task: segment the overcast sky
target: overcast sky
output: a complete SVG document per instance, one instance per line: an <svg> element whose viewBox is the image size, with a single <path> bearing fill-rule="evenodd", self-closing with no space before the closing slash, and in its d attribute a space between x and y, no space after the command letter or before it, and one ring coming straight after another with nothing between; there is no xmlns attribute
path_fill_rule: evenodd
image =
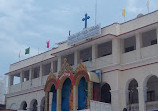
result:
<svg viewBox="0 0 158 111"><path fill-rule="evenodd" d="M46 45L46 41L50 39L50 48L57 46L55 44L59 42L67 40L69 30L71 30L71 34L75 33L82 30L84 26L84 22L81 21L86 12L91 17L88 21L88 27L93 26L95 22L95 6L96 0L0 0L0 76L9 71L9 65L19 61L18 55L21 49L21 59L24 59L34 55L38 54L38 48L40 53L47 50ZM140 13L146 14L148 12L146 6L147 0L97 0L98 7L97 12L97 23L100 23L102 27L109 25L115 22L122 23L124 20L122 16L122 9L125 8L126 10L126 21L134 18ZM150 0L150 12L158 9L158 0ZM25 56L24 53L25 49L29 47L31 48L30 55Z"/></svg>

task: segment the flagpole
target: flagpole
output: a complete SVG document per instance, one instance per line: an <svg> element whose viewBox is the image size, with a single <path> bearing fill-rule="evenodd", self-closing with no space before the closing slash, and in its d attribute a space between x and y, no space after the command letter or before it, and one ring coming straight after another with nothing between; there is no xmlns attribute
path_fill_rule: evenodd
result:
<svg viewBox="0 0 158 111"><path fill-rule="evenodd" d="M95 7L95 24L96 26L97 18L97 0L96 0Z"/></svg>

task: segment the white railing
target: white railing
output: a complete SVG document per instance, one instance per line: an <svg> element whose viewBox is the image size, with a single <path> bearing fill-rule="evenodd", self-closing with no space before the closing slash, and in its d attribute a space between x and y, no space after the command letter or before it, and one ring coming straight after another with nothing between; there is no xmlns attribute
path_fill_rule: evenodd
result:
<svg viewBox="0 0 158 111"><path fill-rule="evenodd" d="M146 102L146 107L147 111L149 111L158 110L158 101L153 101L151 102Z"/></svg>
<svg viewBox="0 0 158 111"><path fill-rule="evenodd" d="M107 103L100 102L91 100L90 103L90 111L112 111L111 104Z"/></svg>
<svg viewBox="0 0 158 111"><path fill-rule="evenodd" d="M136 104L132 104L127 106L127 109L130 109L130 111L139 111L139 104L137 102Z"/></svg>

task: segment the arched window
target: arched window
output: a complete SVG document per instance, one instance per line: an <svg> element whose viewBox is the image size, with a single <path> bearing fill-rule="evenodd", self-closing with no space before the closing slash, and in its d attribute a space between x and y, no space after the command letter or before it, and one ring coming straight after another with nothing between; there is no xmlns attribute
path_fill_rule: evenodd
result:
<svg viewBox="0 0 158 111"><path fill-rule="evenodd" d="M33 100L32 100L30 104L31 106L31 111L37 111L37 107L38 103L36 99L35 99Z"/></svg>
<svg viewBox="0 0 158 111"><path fill-rule="evenodd" d="M128 93L129 100L129 104L133 104L138 103L138 88L137 90L138 84L137 82L134 78L129 84L128 91L129 89L129 95Z"/></svg>
<svg viewBox="0 0 158 111"><path fill-rule="evenodd" d="M158 77L154 76L152 76L148 79L147 84L147 100L148 102L153 101L158 101Z"/></svg>
<svg viewBox="0 0 158 111"><path fill-rule="evenodd" d="M25 110L27 110L27 105L26 101L23 101L21 104L20 109Z"/></svg>
<svg viewBox="0 0 158 111"><path fill-rule="evenodd" d="M101 88L101 102L110 103L111 103L111 94L110 89L111 91L110 85L107 83L105 83Z"/></svg>

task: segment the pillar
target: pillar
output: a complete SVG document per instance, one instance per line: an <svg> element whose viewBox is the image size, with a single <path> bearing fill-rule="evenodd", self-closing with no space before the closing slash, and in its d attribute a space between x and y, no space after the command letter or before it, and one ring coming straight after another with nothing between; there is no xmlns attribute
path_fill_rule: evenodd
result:
<svg viewBox="0 0 158 111"><path fill-rule="evenodd" d="M127 94L128 96L128 91L125 89L123 89L119 91L121 99L120 103L121 103L120 109L123 110L125 108L127 108L127 103L128 99L127 101L128 97Z"/></svg>
<svg viewBox="0 0 158 111"><path fill-rule="evenodd" d="M61 89L57 89L57 111L61 111Z"/></svg>
<svg viewBox="0 0 158 111"><path fill-rule="evenodd" d="M79 51L77 49L74 53L74 64L76 68L78 66L76 65L80 62L79 59Z"/></svg>
<svg viewBox="0 0 158 111"><path fill-rule="evenodd" d="M57 66L58 64L57 71L59 72L61 68L61 56L59 56L58 59L58 63Z"/></svg>
<svg viewBox="0 0 158 111"><path fill-rule="evenodd" d="M143 88L144 87L137 87L138 91L138 96L139 94L138 98L139 96L139 111L146 111L146 106L144 92L145 92Z"/></svg>
<svg viewBox="0 0 158 111"><path fill-rule="evenodd" d="M52 102L53 92L50 92L49 94L49 98L52 98L50 99L49 100L49 111L51 111L52 107Z"/></svg>
<svg viewBox="0 0 158 111"><path fill-rule="evenodd" d="M43 111L49 111L49 92L45 92L45 110Z"/></svg>
<svg viewBox="0 0 158 111"><path fill-rule="evenodd" d="M111 99L112 111L120 111L124 109L121 109L120 104L120 102L123 100L121 99L120 101L119 95L120 97L119 92L119 90L111 90Z"/></svg>
<svg viewBox="0 0 158 111"><path fill-rule="evenodd" d="M32 86L32 68L30 68L29 72L29 76L30 86Z"/></svg>
<svg viewBox="0 0 158 111"><path fill-rule="evenodd" d="M156 29L157 39L157 44L158 42L158 26Z"/></svg>
<svg viewBox="0 0 158 111"><path fill-rule="evenodd" d="M50 72L54 72L53 69L54 71L53 66L53 61L51 61L51 67Z"/></svg>
<svg viewBox="0 0 158 111"><path fill-rule="evenodd" d="M24 76L22 71L20 74L20 83L24 82Z"/></svg>
<svg viewBox="0 0 158 111"><path fill-rule="evenodd" d="M94 99L93 98L93 82L88 82L88 98L87 99L88 109L90 109L90 100Z"/></svg>
<svg viewBox="0 0 158 111"><path fill-rule="evenodd" d="M136 52L137 60L141 58L141 50L142 42L141 37L141 33L137 33L136 36Z"/></svg>
<svg viewBox="0 0 158 111"><path fill-rule="evenodd" d="M96 61L95 60L97 57L97 45L95 44L93 45L92 46L92 61Z"/></svg>
<svg viewBox="0 0 158 111"><path fill-rule="evenodd" d="M41 63L40 68L40 74L39 72L40 79L40 83L42 86L42 81L43 69L43 65Z"/></svg>
<svg viewBox="0 0 158 111"><path fill-rule="evenodd" d="M112 54L113 60L113 64L120 64L121 48L120 43L120 38L116 38L116 36L112 41Z"/></svg>
<svg viewBox="0 0 158 111"><path fill-rule="evenodd" d="M73 111L76 111L78 108L78 88L75 84L73 87Z"/></svg>

